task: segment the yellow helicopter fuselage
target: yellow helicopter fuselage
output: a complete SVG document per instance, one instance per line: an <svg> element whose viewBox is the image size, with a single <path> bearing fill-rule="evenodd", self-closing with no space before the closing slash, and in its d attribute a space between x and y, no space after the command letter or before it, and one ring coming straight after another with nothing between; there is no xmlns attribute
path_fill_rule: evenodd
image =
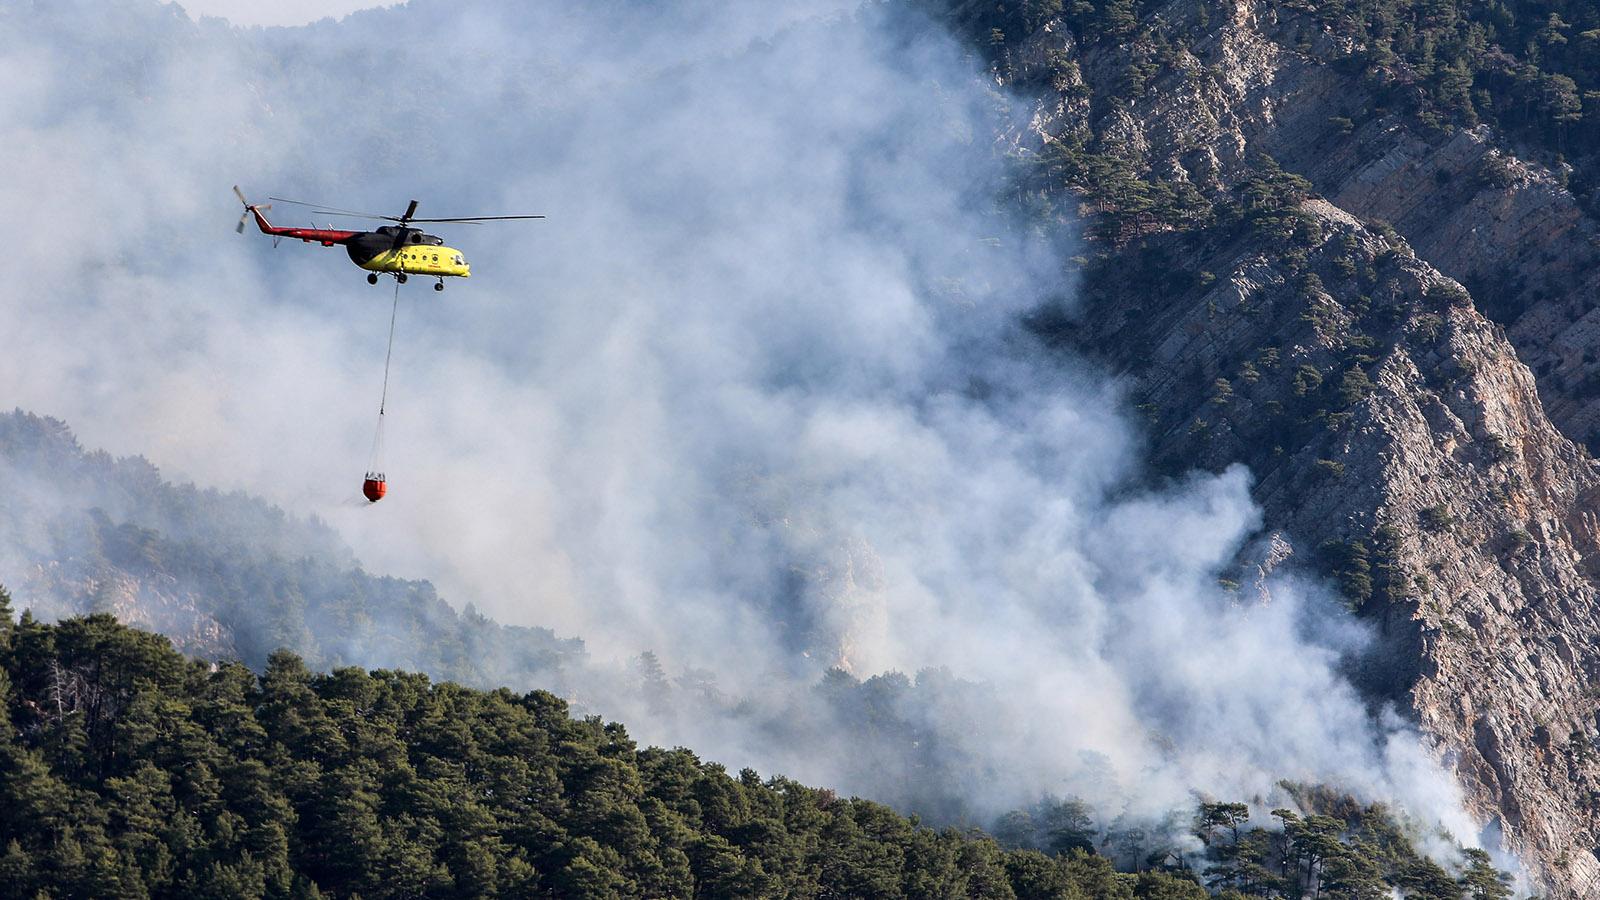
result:
<svg viewBox="0 0 1600 900"><path fill-rule="evenodd" d="M470 267L459 250L441 245L419 244L410 244L384 251L356 264L361 268L372 272L391 273L439 277L470 277Z"/></svg>

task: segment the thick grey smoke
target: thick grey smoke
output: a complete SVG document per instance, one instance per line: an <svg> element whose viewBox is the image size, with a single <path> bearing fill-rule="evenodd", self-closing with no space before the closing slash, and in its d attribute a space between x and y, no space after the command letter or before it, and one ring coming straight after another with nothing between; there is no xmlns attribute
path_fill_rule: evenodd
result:
<svg viewBox="0 0 1600 900"><path fill-rule="evenodd" d="M1032 346L1017 321L1042 303L1071 302L1066 227L1033 228L1001 208L1006 153L992 141L1013 109L949 36L896 3L416 3L301 29L243 32L148 2L49 5L0 0L0 140L7 162L0 203L20 223L0 324L5 402L66 417L89 445L139 454L204 483L243 488L333 523L372 569L428 579L500 619L582 635L602 659L656 651L670 671L707 670L723 695L778 703L838 664L861 676L934 667L990 687L990 707L930 724L950 745L983 762L971 789L979 808L998 809L1051 790L1147 816L1188 802L1192 792L1267 798L1277 778L1328 781L1470 832L1452 785L1407 728L1372 717L1336 668L1364 636L1317 591L1281 578L1266 605L1222 591L1216 577L1261 525L1242 469L1138 492L1140 446L1113 385ZM353 503L375 414L391 288L369 288L340 251L233 236L231 185L387 213L418 196L425 214L543 212L542 224L444 230L476 268L440 296L415 282L402 290L388 438L392 497L372 509ZM654 741L689 744L712 758L883 794L848 765L849 739L820 726L806 741L776 741L746 713L671 715L599 687L585 701ZM309 220L283 205L270 214L288 225Z"/></svg>

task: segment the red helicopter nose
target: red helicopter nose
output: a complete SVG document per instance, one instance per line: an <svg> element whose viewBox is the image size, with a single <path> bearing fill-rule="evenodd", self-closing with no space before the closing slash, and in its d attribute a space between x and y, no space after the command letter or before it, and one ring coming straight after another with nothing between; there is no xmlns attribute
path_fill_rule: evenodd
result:
<svg viewBox="0 0 1600 900"><path fill-rule="evenodd" d="M370 502L375 503L382 499L386 494L387 490L386 482L383 475L369 474L363 482L362 493Z"/></svg>

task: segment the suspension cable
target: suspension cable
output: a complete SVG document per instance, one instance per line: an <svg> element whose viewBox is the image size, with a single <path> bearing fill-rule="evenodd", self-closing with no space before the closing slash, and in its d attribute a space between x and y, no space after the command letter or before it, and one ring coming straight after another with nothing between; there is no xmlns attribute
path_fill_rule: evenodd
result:
<svg viewBox="0 0 1600 900"><path fill-rule="evenodd" d="M398 294L400 287L398 279L396 279L395 289L386 355L382 393L380 401L380 419L383 415L385 410L388 383L398 305Z"/></svg>
<svg viewBox="0 0 1600 900"><path fill-rule="evenodd" d="M383 463L382 459L387 393L398 306L398 297L400 285L397 279L395 289L386 354L379 414L369 464L369 476L383 477Z"/></svg>

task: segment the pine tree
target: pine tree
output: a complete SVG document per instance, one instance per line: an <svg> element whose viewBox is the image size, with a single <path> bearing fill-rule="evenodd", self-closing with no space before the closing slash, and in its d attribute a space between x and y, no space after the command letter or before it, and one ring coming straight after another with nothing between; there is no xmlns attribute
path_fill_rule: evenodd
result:
<svg viewBox="0 0 1600 900"><path fill-rule="evenodd" d="M1460 879L1461 885L1468 900L1509 900L1513 895L1510 876L1506 873L1496 870L1487 852L1477 848L1471 848L1464 851L1467 865Z"/></svg>

